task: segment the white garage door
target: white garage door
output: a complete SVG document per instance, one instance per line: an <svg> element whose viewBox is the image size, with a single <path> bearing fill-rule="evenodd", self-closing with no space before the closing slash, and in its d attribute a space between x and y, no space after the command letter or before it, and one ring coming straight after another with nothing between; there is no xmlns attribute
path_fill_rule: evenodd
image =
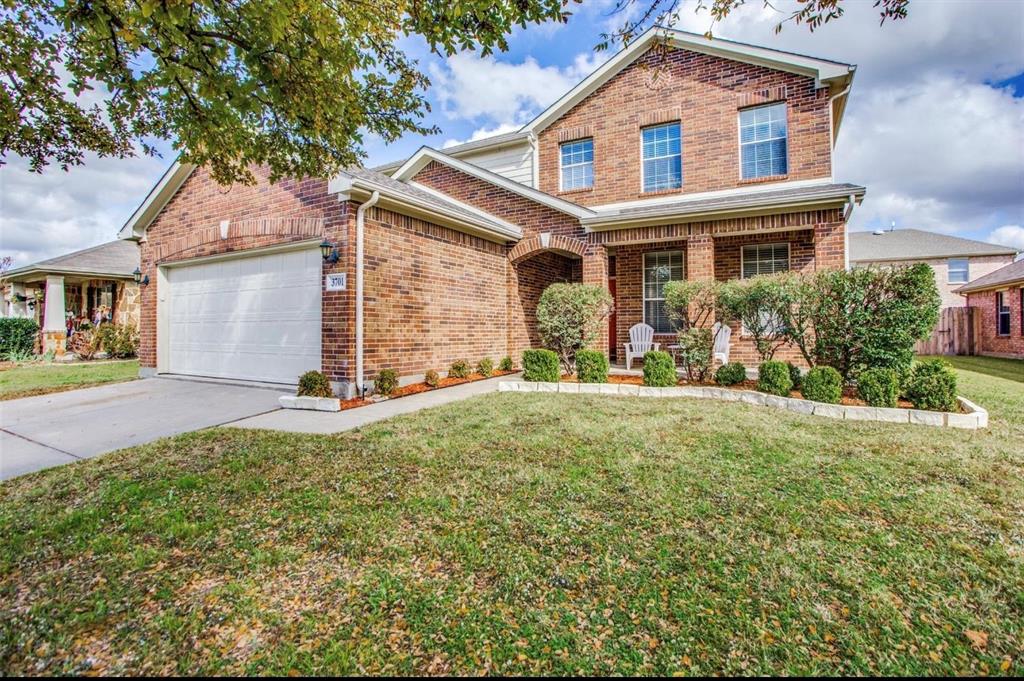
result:
<svg viewBox="0 0 1024 681"><path fill-rule="evenodd" d="M294 384L302 372L321 368L321 256L317 248L217 261L167 269L168 294L165 305L169 320L167 345L168 355L167 369L169 373Z"/></svg>

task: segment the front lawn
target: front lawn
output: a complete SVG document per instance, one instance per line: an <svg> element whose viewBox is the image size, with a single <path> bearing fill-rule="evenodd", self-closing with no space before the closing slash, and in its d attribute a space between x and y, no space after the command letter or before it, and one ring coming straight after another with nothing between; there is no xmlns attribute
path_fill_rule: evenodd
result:
<svg viewBox="0 0 1024 681"><path fill-rule="evenodd" d="M91 673L430 674L1024 674L1024 386L1009 380L962 370L961 392L990 410L992 427L982 432L837 421L733 403L534 393L495 393L328 438L218 428L7 481L0 486L0 668L9 674Z"/></svg>
<svg viewBox="0 0 1024 681"><path fill-rule="evenodd" d="M107 383L130 380L138 377L139 365L137 360L130 361L102 361L91 363L75 363L71 364L49 363L27 364L0 371L0 400L6 400L99 385Z"/></svg>
<svg viewBox="0 0 1024 681"><path fill-rule="evenodd" d="M937 358L946 360L958 369L979 373L1024 383L1024 360L1018 359L972 356L942 356ZM928 357L933 360L936 357Z"/></svg>

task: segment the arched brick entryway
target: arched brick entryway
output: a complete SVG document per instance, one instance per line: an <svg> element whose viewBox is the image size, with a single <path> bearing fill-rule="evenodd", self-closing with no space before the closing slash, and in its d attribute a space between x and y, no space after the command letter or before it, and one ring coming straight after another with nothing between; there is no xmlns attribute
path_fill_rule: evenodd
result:
<svg viewBox="0 0 1024 681"><path fill-rule="evenodd" d="M541 252L550 251L571 258L584 258L588 252L589 244L582 240L566 236L544 233L522 240L509 251L509 259L513 264L534 256Z"/></svg>

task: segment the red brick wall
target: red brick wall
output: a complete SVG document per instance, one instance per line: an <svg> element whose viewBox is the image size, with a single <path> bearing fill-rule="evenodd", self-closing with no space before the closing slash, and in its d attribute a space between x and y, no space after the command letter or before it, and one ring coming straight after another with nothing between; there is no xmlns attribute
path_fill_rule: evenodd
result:
<svg viewBox="0 0 1024 681"><path fill-rule="evenodd" d="M539 136L540 190L559 195L559 142L590 137L594 138L594 186L591 190L567 192L563 197L585 205L640 199L646 196L641 191L640 127L680 120L683 146L683 186L679 193L727 189L751 183L740 179L738 128L738 110L747 106L783 100L787 103L789 171L783 179L798 180L831 176L828 89L816 90L811 78L689 51L666 50L664 60L652 49L547 128Z"/></svg>
<svg viewBox="0 0 1024 681"><path fill-rule="evenodd" d="M967 305L978 309L981 315L979 348L982 354L994 354L1014 356L1024 359L1024 334L1022 328L1021 287L1017 286L1004 291L1004 301L1010 305L1010 336L1001 336L997 334L996 291L984 291L967 294Z"/></svg>

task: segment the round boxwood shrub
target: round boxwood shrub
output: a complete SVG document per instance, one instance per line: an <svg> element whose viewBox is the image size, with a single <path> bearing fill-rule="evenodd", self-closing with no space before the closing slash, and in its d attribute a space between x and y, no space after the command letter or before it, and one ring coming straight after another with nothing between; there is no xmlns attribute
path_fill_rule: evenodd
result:
<svg viewBox="0 0 1024 681"><path fill-rule="evenodd" d="M609 363L608 358L603 352L585 349L577 352L576 357L576 364L578 380L582 383L608 383Z"/></svg>
<svg viewBox="0 0 1024 681"><path fill-rule="evenodd" d="M437 388L440 383L440 376L436 370L431 369L426 372L424 377L424 381L427 386L433 388Z"/></svg>
<svg viewBox="0 0 1024 681"><path fill-rule="evenodd" d="M482 358L477 365L476 370L481 376L488 377L492 375L494 371L494 364L492 359L488 358Z"/></svg>
<svg viewBox="0 0 1024 681"><path fill-rule="evenodd" d="M543 349L535 349L523 351L523 380L537 382L558 382L560 378L560 367L558 355L554 351Z"/></svg>
<svg viewBox="0 0 1024 681"><path fill-rule="evenodd" d="M940 359L922 361L916 364L911 368L908 380L904 388L904 393L914 406L919 409L939 411L955 411L957 404L956 394L957 388L956 374L948 363Z"/></svg>
<svg viewBox="0 0 1024 681"><path fill-rule="evenodd" d="M673 358L669 353L661 351L649 351L643 357L643 385L651 387L668 387L677 385L676 369Z"/></svg>
<svg viewBox="0 0 1024 681"><path fill-rule="evenodd" d="M746 379L746 368L741 362L730 362L719 367L715 374L715 380L717 384L728 386L740 383Z"/></svg>
<svg viewBox="0 0 1024 681"><path fill-rule="evenodd" d="M334 396L331 388L329 379L322 371L308 371L301 375L299 379L297 392L297 396L320 397L329 398Z"/></svg>
<svg viewBox="0 0 1024 681"><path fill-rule="evenodd" d="M788 396L792 388L792 382L787 364L780 361L770 360L761 363L758 370L759 376L757 386L759 391L780 396Z"/></svg>
<svg viewBox="0 0 1024 681"><path fill-rule="evenodd" d="M787 362L787 366L789 371L790 377L792 383L793 389L799 390L801 388L803 381L803 374L798 366L791 362Z"/></svg>
<svg viewBox="0 0 1024 681"><path fill-rule="evenodd" d="M514 370L514 362L511 356L504 356L500 362L499 366L499 370L505 372L509 372Z"/></svg>
<svg viewBox="0 0 1024 681"><path fill-rule="evenodd" d="M860 373L857 379L858 394L869 406L878 407L894 408L898 406L899 386L899 377L896 371L890 368L879 367L868 369Z"/></svg>
<svg viewBox="0 0 1024 681"><path fill-rule="evenodd" d="M843 381L841 374L831 366L818 366L811 369L803 379L801 391L805 399L830 404L837 404L841 401Z"/></svg>
<svg viewBox="0 0 1024 681"><path fill-rule="evenodd" d="M391 395L398 386L398 375L396 370L389 368L385 368L378 372L374 385L375 390L378 394L385 395Z"/></svg>
<svg viewBox="0 0 1024 681"><path fill-rule="evenodd" d="M470 364L465 359L458 359L451 364L447 375L452 378L457 378L461 379L468 378L471 372Z"/></svg>

